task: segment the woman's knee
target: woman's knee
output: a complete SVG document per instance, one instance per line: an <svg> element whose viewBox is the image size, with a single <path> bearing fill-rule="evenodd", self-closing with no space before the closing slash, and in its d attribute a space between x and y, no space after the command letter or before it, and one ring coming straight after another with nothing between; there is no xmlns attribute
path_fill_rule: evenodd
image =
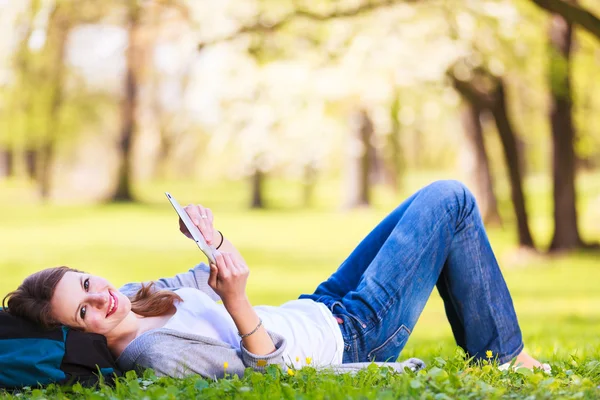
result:
<svg viewBox="0 0 600 400"><path fill-rule="evenodd" d="M465 184L457 180L440 180L432 183L422 190L427 191L428 197L434 198L442 204L460 207L458 208L467 207L476 204L475 197Z"/></svg>
<svg viewBox="0 0 600 400"><path fill-rule="evenodd" d="M460 181L456 180L439 180L432 183L427 187L436 192L442 197L458 196L473 197L472 193L465 184Z"/></svg>

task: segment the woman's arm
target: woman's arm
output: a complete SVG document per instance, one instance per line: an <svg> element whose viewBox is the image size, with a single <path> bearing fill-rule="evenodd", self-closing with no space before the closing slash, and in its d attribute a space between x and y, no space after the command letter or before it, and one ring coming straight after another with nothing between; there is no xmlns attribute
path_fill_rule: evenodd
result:
<svg viewBox="0 0 600 400"><path fill-rule="evenodd" d="M215 235L216 237L214 245L215 247L219 245L219 243L223 243L219 246L219 251L227 253L231 253L236 255L236 257L242 257L240 252L237 249L220 231L216 231Z"/></svg>
<svg viewBox="0 0 600 400"><path fill-rule="evenodd" d="M274 352L276 348L270 335L262 325L262 322L248 300L245 290L249 270L242 257L234 253L218 252L216 258L217 265L211 264L211 272L208 281L209 286L220 296L226 309L232 318L242 339L242 346L249 352L255 355L266 355Z"/></svg>
<svg viewBox="0 0 600 400"><path fill-rule="evenodd" d="M216 265L212 264L208 284L221 298L225 307L232 318L242 338L242 346L249 352L255 355L264 355L272 353L276 350L273 340L262 324L258 316L248 300L245 290L249 270L242 256L229 240L223 237L221 233L214 229L214 217L211 209L198 205L189 205L184 208L192 221L199 229L208 245L220 248L216 252ZM186 236L191 237L184 223L180 220L180 229Z"/></svg>

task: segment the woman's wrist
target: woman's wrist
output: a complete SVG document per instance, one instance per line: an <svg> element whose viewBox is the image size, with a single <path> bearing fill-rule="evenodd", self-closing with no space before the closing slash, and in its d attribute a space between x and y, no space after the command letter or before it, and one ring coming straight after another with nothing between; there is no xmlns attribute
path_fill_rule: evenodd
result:
<svg viewBox="0 0 600 400"><path fill-rule="evenodd" d="M252 310L252 307L245 293L242 295L223 299L223 304L230 315L234 318L239 315L245 315L250 310Z"/></svg>

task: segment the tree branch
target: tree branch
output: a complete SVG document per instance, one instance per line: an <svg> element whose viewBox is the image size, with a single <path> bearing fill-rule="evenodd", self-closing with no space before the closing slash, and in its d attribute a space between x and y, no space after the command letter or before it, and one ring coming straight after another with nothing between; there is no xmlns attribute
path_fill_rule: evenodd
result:
<svg viewBox="0 0 600 400"><path fill-rule="evenodd" d="M446 76L450 79L455 90L458 91L463 98L473 105L479 108L483 108L492 109L494 101L493 91L493 87L497 87L499 78L494 77L486 71L480 69L472 71L474 75L470 79L466 80L458 78L454 71L454 67L452 65L446 72Z"/></svg>
<svg viewBox="0 0 600 400"><path fill-rule="evenodd" d="M564 0L530 0L534 3L547 11L561 15L566 20L571 23L579 25L595 36L600 41L600 19L590 11L578 5L570 3Z"/></svg>
<svg viewBox="0 0 600 400"><path fill-rule="evenodd" d="M419 0L369 0L364 3L347 9L337 9L328 13L318 13L305 9L297 9L284 16L279 20L274 22L266 21L259 15L257 22L243 26L228 35L204 41L199 44L198 48L201 49L205 46L232 40L246 33L273 32L281 29L293 21L301 18L321 22L336 19L356 17L380 8L392 6L397 4L418 2Z"/></svg>

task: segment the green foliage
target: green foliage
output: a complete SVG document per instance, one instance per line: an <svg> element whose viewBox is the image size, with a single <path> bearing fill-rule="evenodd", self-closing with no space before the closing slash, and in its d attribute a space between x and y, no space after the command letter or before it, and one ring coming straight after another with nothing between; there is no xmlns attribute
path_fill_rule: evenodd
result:
<svg viewBox="0 0 600 400"><path fill-rule="evenodd" d="M200 252L179 233L173 212L160 191L168 188L182 203L199 202L212 208L216 216L216 226L239 247L251 269L248 291L253 304L278 304L312 290L331 273L362 237L396 204L409 193L430 181L432 176L407 175L404 190L397 198L377 191L376 208L345 213L334 211L338 192L335 185L321 185L329 191L320 190L313 209L296 209L299 186L289 182L270 182L265 195L273 208L268 211L247 211L244 183L194 184L187 182L164 182L138 187L138 195L147 202L139 205L59 206L35 207L22 195L28 190L10 182L0 183L3 195L0 199L0 241L2 245L0 295L12 290L27 274L48 266L65 264L107 277L115 285L173 275L202 260ZM130 373L113 388L51 387L42 390L31 388L13 395L0 394L0 398L37 398L117 399L242 398L364 399L408 397L430 399L465 398L598 398L600 393L600 301L597 284L600 279L597 253L578 253L554 258L514 256L513 221L506 217L506 228L489 230L491 241L500 261L517 310L527 351L552 365L553 373L550 377L539 371L499 371L493 363L468 365L461 350L456 348L439 296L434 292L400 358L420 357L429 365L425 371L398 375L386 369L370 368L355 375L338 375L305 367L291 376L271 367L265 375L250 372L242 378L215 381L192 377L184 379L158 378L149 370L140 376ZM550 235L550 187L540 179L526 182L532 211L532 228L543 240ZM587 237L599 239L600 214L593 205L600 193L600 179L593 175L583 179L580 193L582 226ZM509 198L508 188L500 187L499 196Z"/></svg>
<svg viewBox="0 0 600 400"><path fill-rule="evenodd" d="M478 398L526 398L554 399L597 398L600 394L600 363L598 357L582 359L577 357L552 363L552 373L548 374L538 369L515 368L514 370L500 371L497 364L493 359L474 365L465 360L463 352L459 348L452 357L434 357L426 369L415 373L407 370L401 375L388 368L373 365L355 374L335 374L329 370L318 371L308 366L287 374L274 365L263 374L248 369L242 378L236 376L217 381L204 379L198 376L176 379L165 377L157 378L151 370L146 371L140 376L133 372L126 373L126 377L118 379L114 387L103 385L92 388L84 388L79 384L62 387L51 385L45 389L26 388L13 396L0 394L0 398L29 398L34 399L51 398L106 399L193 399L199 397L209 399L227 399L231 398L254 399L344 399L352 398L369 399L395 399L401 397L428 399Z"/></svg>

